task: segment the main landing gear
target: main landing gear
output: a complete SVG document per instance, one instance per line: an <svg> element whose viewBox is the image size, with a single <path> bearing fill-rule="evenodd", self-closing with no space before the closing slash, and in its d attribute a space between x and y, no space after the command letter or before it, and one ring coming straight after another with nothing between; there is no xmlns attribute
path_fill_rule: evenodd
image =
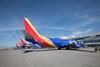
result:
<svg viewBox="0 0 100 67"><path fill-rule="evenodd" d="M58 47L58 50L61 50L61 47Z"/></svg>

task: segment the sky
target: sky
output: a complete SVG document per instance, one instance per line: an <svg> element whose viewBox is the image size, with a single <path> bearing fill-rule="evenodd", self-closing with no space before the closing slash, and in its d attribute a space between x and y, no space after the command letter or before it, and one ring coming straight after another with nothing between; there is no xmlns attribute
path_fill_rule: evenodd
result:
<svg viewBox="0 0 100 67"><path fill-rule="evenodd" d="M100 32L100 0L0 0L0 47L14 47L16 43L17 42L18 42L21 37L24 37L23 32L22 34L21 30L24 30L23 20L25 17L29 18L29 19L39 32L41 34L47 37L60 37L71 36L75 36L77 37L86 35L94 33Z"/></svg>

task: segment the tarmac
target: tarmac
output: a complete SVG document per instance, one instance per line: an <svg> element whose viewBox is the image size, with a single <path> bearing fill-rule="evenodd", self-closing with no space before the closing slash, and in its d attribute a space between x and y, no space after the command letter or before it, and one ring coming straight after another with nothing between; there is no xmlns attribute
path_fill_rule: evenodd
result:
<svg viewBox="0 0 100 67"><path fill-rule="evenodd" d="M29 50L27 49L17 50L7 49L9 50L0 49L0 67L100 67L100 52L94 52L92 48L82 48L84 49L76 50L66 50L62 49L64 50L48 49L33 49Z"/></svg>

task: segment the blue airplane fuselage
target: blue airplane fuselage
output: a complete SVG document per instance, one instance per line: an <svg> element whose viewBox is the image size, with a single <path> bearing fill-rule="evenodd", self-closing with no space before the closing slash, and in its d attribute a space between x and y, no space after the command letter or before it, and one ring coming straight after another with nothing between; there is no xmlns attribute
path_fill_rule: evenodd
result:
<svg viewBox="0 0 100 67"><path fill-rule="evenodd" d="M54 44L56 46L62 48L69 46L73 44L74 44L73 47L74 48L78 48L82 47L82 45L74 40L69 40L57 38L49 38L49 40L51 40ZM37 44L42 47L45 47L43 46L37 42L33 39L27 39L26 37L26 40L32 43L34 47L34 44Z"/></svg>

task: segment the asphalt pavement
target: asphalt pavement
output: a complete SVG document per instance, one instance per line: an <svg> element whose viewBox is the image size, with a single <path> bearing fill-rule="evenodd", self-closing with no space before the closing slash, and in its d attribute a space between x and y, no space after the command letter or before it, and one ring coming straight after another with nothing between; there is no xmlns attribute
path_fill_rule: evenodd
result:
<svg viewBox="0 0 100 67"><path fill-rule="evenodd" d="M75 50L66 50L62 49L64 50L48 49L33 49L29 51L28 48L25 53L25 50L17 50L7 49L9 50L0 49L0 67L100 67L100 52L94 52L93 49L90 49L86 48L88 49L83 48L85 49Z"/></svg>

